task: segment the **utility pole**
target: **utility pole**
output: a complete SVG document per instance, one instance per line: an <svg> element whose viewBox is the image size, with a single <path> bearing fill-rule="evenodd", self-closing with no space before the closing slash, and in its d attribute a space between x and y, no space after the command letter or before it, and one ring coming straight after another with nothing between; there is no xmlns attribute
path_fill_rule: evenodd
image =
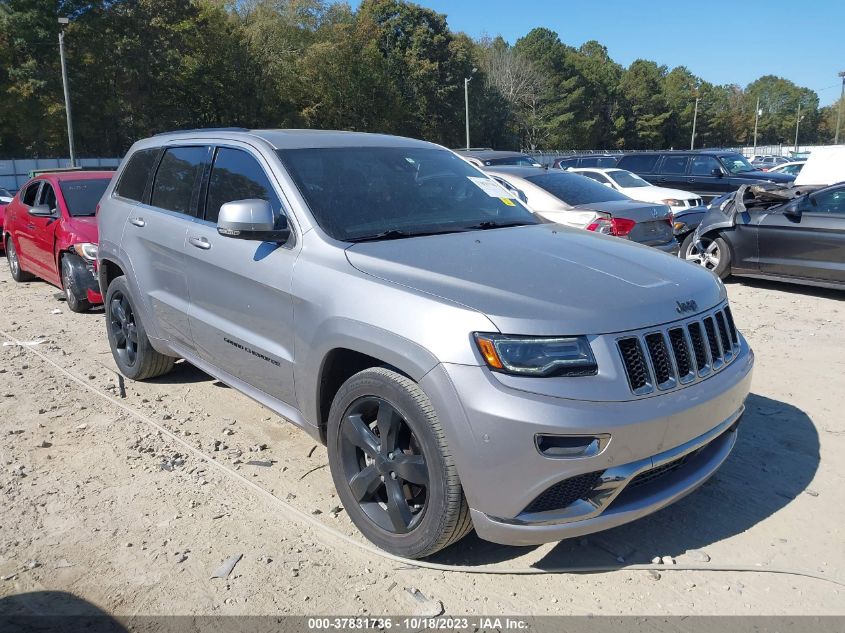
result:
<svg viewBox="0 0 845 633"><path fill-rule="evenodd" d="M694 149L695 138L695 134L697 119L697 114L698 106L700 98L696 97L695 101L694 114L692 129L690 149Z"/></svg>
<svg viewBox="0 0 845 633"><path fill-rule="evenodd" d="M753 155L756 155L757 147L757 139L758 127L759 115L761 114L759 96L757 99L755 111L754 141L754 146Z"/></svg>
<svg viewBox="0 0 845 633"><path fill-rule="evenodd" d="M842 78L842 85L841 94L838 106L837 119L836 127L834 144L839 144L839 135L840 125L843 113L843 103L845 100L845 71L839 72L838 76Z"/></svg>
<svg viewBox="0 0 845 633"><path fill-rule="evenodd" d="M71 109L64 48L64 28L69 22L68 17L60 17L57 22L60 24L59 43L62 78L67 122L69 150L70 158L70 166L75 168L75 153Z"/></svg>
<svg viewBox="0 0 845 633"><path fill-rule="evenodd" d="M476 72L477 68L474 67L471 72L470 77L464 79L465 99L465 113L466 135L466 149L469 150L470 148L470 139L469 116L468 86L468 83L473 79L472 75Z"/></svg>
<svg viewBox="0 0 845 633"><path fill-rule="evenodd" d="M801 103L799 99L798 106L796 125L795 139L794 146L794 153L797 154L798 152L798 134L801 117L800 111L801 109Z"/></svg>

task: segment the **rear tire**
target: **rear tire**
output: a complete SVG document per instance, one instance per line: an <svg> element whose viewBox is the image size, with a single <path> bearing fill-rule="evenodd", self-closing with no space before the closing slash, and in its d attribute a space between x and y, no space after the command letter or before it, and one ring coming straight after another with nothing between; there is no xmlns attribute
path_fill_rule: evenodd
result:
<svg viewBox="0 0 845 633"><path fill-rule="evenodd" d="M80 266L85 267L85 263L79 256L72 254L65 254L61 260L61 275L63 287L68 307L72 312L81 313L88 311L92 304L88 301L87 296L82 290L77 287L76 280L74 273L74 266Z"/></svg>
<svg viewBox="0 0 845 633"><path fill-rule="evenodd" d="M342 385L331 405L327 430L329 463L338 494L350 518L367 539L392 554L414 559L428 556L460 540L472 529L469 509L439 420L428 397L414 381L394 371L384 368L370 368L355 374Z"/></svg>
<svg viewBox="0 0 845 633"><path fill-rule="evenodd" d="M694 233L690 233L684 240L680 250L680 256L688 262L701 266L711 271L724 280L731 275L731 256L729 246L724 238L703 236L700 240L700 245L696 245L694 239Z"/></svg>
<svg viewBox="0 0 845 633"><path fill-rule="evenodd" d="M176 359L162 354L155 350L150 343L139 314L129 292L129 287L125 277L121 276L113 280L108 288L104 305L106 313L107 334L114 360L122 374L128 378L139 381L163 375L171 370Z"/></svg>
<svg viewBox="0 0 845 633"><path fill-rule="evenodd" d="M11 235L7 235L5 242L6 254L9 265L12 278L18 283L27 282L34 280L35 276L27 272L22 269L20 263Z"/></svg>

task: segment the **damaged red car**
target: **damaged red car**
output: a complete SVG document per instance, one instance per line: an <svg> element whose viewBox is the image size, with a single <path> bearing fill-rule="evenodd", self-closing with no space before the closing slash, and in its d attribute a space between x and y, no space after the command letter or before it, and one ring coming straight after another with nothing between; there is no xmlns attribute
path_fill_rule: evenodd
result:
<svg viewBox="0 0 845 633"><path fill-rule="evenodd" d="M84 312L93 305L102 303L97 280L96 263L98 236L96 207L114 172L98 171L66 171L40 174L25 184L6 207L3 231L3 242L12 276L16 282L31 281L35 276L63 289L69 308L75 312Z"/></svg>

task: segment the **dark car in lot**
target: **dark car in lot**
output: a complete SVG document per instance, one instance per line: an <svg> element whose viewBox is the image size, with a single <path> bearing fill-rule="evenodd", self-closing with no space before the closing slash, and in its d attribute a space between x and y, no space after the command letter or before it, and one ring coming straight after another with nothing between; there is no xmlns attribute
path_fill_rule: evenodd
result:
<svg viewBox="0 0 845 633"><path fill-rule="evenodd" d="M26 183L7 207L2 236L12 277L19 283L38 277L63 289L70 309L76 312L88 310L92 305L102 303L96 273L96 264L98 233L95 214L98 203L112 176L112 172L90 171L70 171L59 173L42 173Z"/></svg>
<svg viewBox="0 0 845 633"><path fill-rule="evenodd" d="M475 166L482 168L494 166L508 166L541 167L540 163L532 157L524 153L512 151L499 151L485 148L483 149L471 149L467 150L455 150L456 153Z"/></svg>
<svg viewBox="0 0 845 633"><path fill-rule="evenodd" d="M771 278L783 281L828 287L845 288L845 182L825 187L779 187L775 185L746 186L708 211L695 233L686 239L681 250L682 257L711 270L724 279L730 275Z"/></svg>
<svg viewBox="0 0 845 633"><path fill-rule="evenodd" d="M633 172L655 185L676 188L696 193L706 200L734 191L744 184L775 183L787 184L794 180L794 176L783 174L765 172L755 168L739 153L728 150L701 150L697 151L670 151L640 152L622 155L616 167Z"/></svg>
<svg viewBox="0 0 845 633"><path fill-rule="evenodd" d="M555 159L552 164L552 168L559 169L596 167L605 168L611 168L616 166L621 154L616 155L610 154L581 154L575 155L563 156Z"/></svg>

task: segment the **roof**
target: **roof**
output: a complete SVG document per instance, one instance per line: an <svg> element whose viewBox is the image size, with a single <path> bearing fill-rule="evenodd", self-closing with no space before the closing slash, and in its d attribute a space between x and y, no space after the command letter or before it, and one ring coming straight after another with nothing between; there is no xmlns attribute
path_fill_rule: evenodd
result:
<svg viewBox="0 0 845 633"><path fill-rule="evenodd" d="M483 171L491 173L499 173L505 175L511 175L522 178L527 178L533 176L553 173L554 174L567 174L568 172L564 170L548 170L542 167L516 166L505 166L493 165L493 166L484 166Z"/></svg>
<svg viewBox="0 0 845 633"><path fill-rule="evenodd" d="M368 146L373 147L424 147L437 148L441 146L424 141L392 135L345 131L302 129L263 129L249 130L237 128L211 128L160 133L144 142L149 145L180 139L201 139L218 140L223 139L249 141L259 138L271 145L273 149L289 149Z"/></svg>
<svg viewBox="0 0 845 633"><path fill-rule="evenodd" d="M645 155L654 155L673 154L686 155L693 154L714 155L735 154L740 153L736 150L730 149L694 149L692 150L648 150L631 152L625 153L620 156L620 159L630 156Z"/></svg>
<svg viewBox="0 0 845 633"><path fill-rule="evenodd" d="M103 178L111 179L115 175L115 170L77 170L73 171L43 172L35 176L34 179L47 179L54 182L58 182L79 180Z"/></svg>

